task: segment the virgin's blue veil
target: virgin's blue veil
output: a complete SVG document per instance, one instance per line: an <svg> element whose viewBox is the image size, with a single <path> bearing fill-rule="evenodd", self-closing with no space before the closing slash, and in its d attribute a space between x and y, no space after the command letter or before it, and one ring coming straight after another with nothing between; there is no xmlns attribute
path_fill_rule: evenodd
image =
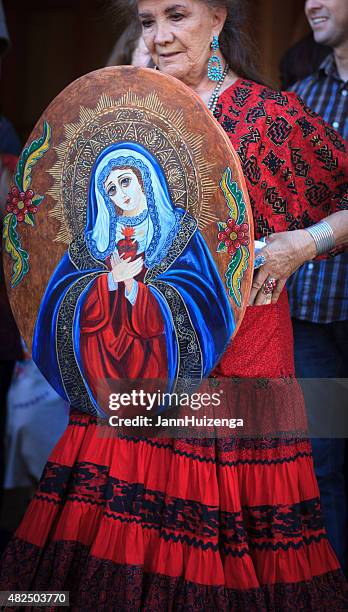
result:
<svg viewBox="0 0 348 612"><path fill-rule="evenodd" d="M145 265L149 268L159 263L167 253L173 237L177 230L181 215L173 207L163 171L154 156L142 146L135 143L122 142L107 148L98 158L92 170L89 189L89 202L85 235L87 243L91 252L96 259L103 260L115 251L116 243L116 228L118 220L114 205L105 190L104 184L109 174L114 168L127 166L137 168L141 173L143 181L149 216L149 225L145 253Z"/></svg>

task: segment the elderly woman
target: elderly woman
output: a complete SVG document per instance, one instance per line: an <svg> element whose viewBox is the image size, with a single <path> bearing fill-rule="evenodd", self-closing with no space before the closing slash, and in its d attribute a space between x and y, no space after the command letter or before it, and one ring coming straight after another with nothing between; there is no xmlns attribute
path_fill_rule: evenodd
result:
<svg viewBox="0 0 348 612"><path fill-rule="evenodd" d="M96 421L87 415L73 416L67 431L52 454L34 499L3 560L1 588L5 590L69 590L73 609L164 610L310 610L347 608L347 586L324 530L309 443L300 439L204 440L103 439L97 436ZM345 194L347 189L348 167L344 142L293 95L285 95L256 83L257 77L248 56L239 21L243 0L138 0L136 5L147 46L158 69L183 81L201 97L223 127L240 157L254 211L256 237L270 236L251 293L251 305L231 347L216 370L220 376L277 378L287 394L294 373L290 319L284 285L288 276L303 262L347 242L348 228Z"/></svg>

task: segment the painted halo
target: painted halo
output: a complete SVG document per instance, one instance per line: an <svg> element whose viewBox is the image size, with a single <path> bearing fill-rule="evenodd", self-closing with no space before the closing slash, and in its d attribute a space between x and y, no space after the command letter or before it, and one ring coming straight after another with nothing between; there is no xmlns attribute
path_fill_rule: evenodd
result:
<svg viewBox="0 0 348 612"><path fill-rule="evenodd" d="M166 389L172 392L187 389L189 380L200 381L208 376L220 359L241 322L249 297L253 267L252 216L245 183L238 159L223 130L195 94L175 79L151 70L124 67L103 69L84 76L69 86L51 103L33 131L21 155L8 200L4 228L5 269L11 304L21 332L32 352L35 362L52 385L76 410L104 416L106 409L97 387L106 380L162 379L166 381Z"/></svg>

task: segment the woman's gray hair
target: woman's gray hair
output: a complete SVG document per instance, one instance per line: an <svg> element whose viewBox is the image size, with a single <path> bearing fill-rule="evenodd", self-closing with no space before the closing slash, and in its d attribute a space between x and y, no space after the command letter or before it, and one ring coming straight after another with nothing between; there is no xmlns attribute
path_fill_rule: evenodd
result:
<svg viewBox="0 0 348 612"><path fill-rule="evenodd" d="M227 17L222 31L219 38L221 51L225 59L233 71L240 76L247 79L261 83L263 82L257 69L255 59L258 54L247 33L248 11L248 0L200 0L212 7L221 7L227 9Z"/></svg>

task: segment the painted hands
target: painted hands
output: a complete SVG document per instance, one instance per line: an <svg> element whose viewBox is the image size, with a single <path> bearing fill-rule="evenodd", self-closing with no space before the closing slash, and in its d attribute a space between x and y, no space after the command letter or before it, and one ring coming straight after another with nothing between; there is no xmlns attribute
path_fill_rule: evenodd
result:
<svg viewBox="0 0 348 612"><path fill-rule="evenodd" d="M128 295L132 289L135 277L141 272L143 265L143 261L142 256L131 262L131 258L125 259L124 260L122 255L121 257L115 252L111 257L110 262L111 260L112 273L113 279L115 283L124 282Z"/></svg>

